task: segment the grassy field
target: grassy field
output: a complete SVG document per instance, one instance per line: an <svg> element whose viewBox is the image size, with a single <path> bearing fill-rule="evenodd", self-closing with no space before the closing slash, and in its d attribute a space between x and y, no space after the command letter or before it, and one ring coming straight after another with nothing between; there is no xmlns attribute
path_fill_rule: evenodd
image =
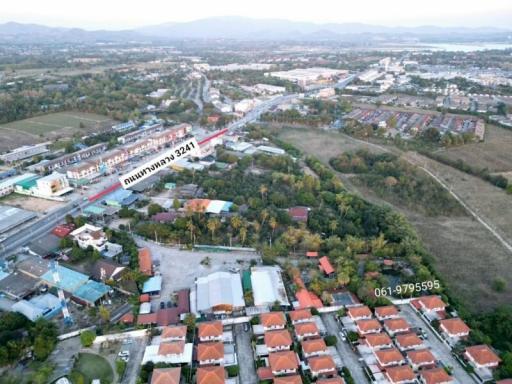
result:
<svg viewBox="0 0 512 384"><path fill-rule="evenodd" d="M512 301L512 286L509 284L505 291L498 293L492 289L493 282L499 275L508 281L512 275L511 256L492 234L470 216L458 217L428 217L409 210L402 206L385 201L363 186L351 182L352 175L338 174L347 188L375 204L391 206L405 215L415 227L436 262L436 268L443 277L447 285L471 308L475 310L489 309ZM499 227L501 235L512 238L512 215L505 214L512 211L512 198L499 189L477 178L467 175L429 159L424 159L430 168L436 168L436 175L452 186L454 191L495 227ZM394 148L380 148L370 143L365 143L335 132L327 132L315 130L282 129L279 138L294 145L305 153L314 155L326 164L330 158L344 151L352 151L363 148L373 152L381 152L385 150L398 151Z"/></svg>
<svg viewBox="0 0 512 384"><path fill-rule="evenodd" d="M114 374L112 369L110 365L107 360L102 357L98 355L87 353L81 353L77 361L76 362L73 370L81 374L84 378L85 383L90 383L94 379L100 379L102 384L112 383L114 379ZM71 376L73 377L73 373Z"/></svg>
<svg viewBox="0 0 512 384"><path fill-rule="evenodd" d="M45 141L55 141L62 138L70 137L77 133L85 135L89 133L102 130L109 126L111 121L108 117L95 114L70 111L49 114L12 122L0 125L0 151L5 151L23 145L27 145Z"/></svg>
<svg viewBox="0 0 512 384"><path fill-rule="evenodd" d="M487 124L486 131L485 141L481 143L470 144L436 152L450 159L455 160L461 159L465 163L478 168L488 168L490 172L508 172L512 171L512 130L503 128Z"/></svg>

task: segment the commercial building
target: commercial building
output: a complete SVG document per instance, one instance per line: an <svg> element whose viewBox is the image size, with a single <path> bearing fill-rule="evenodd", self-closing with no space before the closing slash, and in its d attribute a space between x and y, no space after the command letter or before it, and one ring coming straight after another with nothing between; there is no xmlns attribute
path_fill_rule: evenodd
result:
<svg viewBox="0 0 512 384"><path fill-rule="evenodd" d="M0 182L0 197L2 197L10 194L14 192L16 184L25 180L29 179L33 179L37 175L30 173L26 173L24 174L11 177L10 177L1 181Z"/></svg>
<svg viewBox="0 0 512 384"><path fill-rule="evenodd" d="M223 271L210 274L204 277L197 278L195 284L195 292L191 292L191 297L195 296L196 300L196 311L199 313L212 313L216 314L237 312L243 310L245 305L240 275L236 273L222 272Z"/></svg>
<svg viewBox="0 0 512 384"><path fill-rule="evenodd" d="M257 307L268 307L277 302L282 306L286 307L290 305L282 277L280 268L276 266L259 266L251 268L251 283L253 290L254 305Z"/></svg>
<svg viewBox="0 0 512 384"><path fill-rule="evenodd" d="M23 209L5 205L0 205L0 234L8 231L19 226L24 223L37 217L37 216L34 212L28 211Z"/></svg>
<svg viewBox="0 0 512 384"><path fill-rule="evenodd" d="M21 194L33 196L48 199L58 199L63 195L72 191L73 189L69 184L69 182L66 176L57 172L53 172L52 174L42 177L36 177L20 181L15 184L15 192Z"/></svg>
<svg viewBox="0 0 512 384"><path fill-rule="evenodd" d="M42 143L29 146L23 146L15 149L9 152L0 155L0 159L7 163L11 163L26 159L49 152L48 147L49 143Z"/></svg>
<svg viewBox="0 0 512 384"><path fill-rule="evenodd" d="M349 71L318 67L311 67L313 68L295 69L287 71L271 72L270 76L297 83L299 86L304 87L314 83L320 83L332 81L338 78L347 76Z"/></svg>

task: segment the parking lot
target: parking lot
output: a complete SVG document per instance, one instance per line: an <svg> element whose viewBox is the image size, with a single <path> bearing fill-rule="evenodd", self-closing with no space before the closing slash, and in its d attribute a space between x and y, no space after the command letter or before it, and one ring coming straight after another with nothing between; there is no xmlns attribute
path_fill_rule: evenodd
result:
<svg viewBox="0 0 512 384"><path fill-rule="evenodd" d="M140 239L137 239L138 246L150 248L154 264L159 265L155 268L162 276L162 287L160 298L153 300L153 310L156 310L159 302L165 302L170 300L172 293L180 289L188 289L192 287L197 277L201 277L217 271L228 271L233 268L241 269L249 267L251 260L260 260L259 255L253 252L223 252L189 251L181 250L175 247L171 247L157 244L153 242ZM208 257L208 265L204 265Z"/></svg>

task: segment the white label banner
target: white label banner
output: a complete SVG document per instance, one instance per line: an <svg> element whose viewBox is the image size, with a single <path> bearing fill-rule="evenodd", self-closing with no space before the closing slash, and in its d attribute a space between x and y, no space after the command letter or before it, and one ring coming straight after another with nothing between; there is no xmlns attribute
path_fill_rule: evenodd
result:
<svg viewBox="0 0 512 384"><path fill-rule="evenodd" d="M199 150L198 143L194 137L183 142L171 149L166 151L148 162L124 175L119 178L122 187L126 189L134 185L155 174L164 168L174 163L179 160L192 155L197 155Z"/></svg>

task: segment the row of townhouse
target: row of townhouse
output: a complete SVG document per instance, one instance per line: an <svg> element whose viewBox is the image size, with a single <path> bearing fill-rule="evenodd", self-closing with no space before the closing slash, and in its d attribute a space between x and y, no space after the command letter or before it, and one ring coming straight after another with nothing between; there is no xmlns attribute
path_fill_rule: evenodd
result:
<svg viewBox="0 0 512 384"><path fill-rule="evenodd" d="M129 159L150 151L156 150L184 138L191 129L190 124L179 124L156 134L151 137L140 140L132 144L127 144L120 148L105 152L94 158L80 163L68 169L66 174L69 179L77 180L84 179L91 179L99 176L104 171L110 171L117 166L122 164Z"/></svg>

